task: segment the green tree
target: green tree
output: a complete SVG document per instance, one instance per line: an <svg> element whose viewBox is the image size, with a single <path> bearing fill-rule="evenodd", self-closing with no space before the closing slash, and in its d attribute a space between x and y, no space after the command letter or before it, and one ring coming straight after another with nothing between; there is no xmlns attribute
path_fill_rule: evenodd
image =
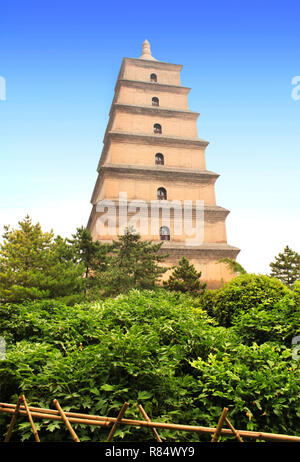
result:
<svg viewBox="0 0 300 462"><path fill-rule="evenodd" d="M106 270L109 261L108 252L111 250L112 246L108 244L104 244L97 241L93 241L92 236L89 230L83 227L79 227L81 228L77 228L76 233L72 235L73 239L68 239L68 242L73 246L75 258L76 262L84 264L85 270L84 274L86 278L91 277L97 272L100 271L101 272Z"/></svg>
<svg viewBox="0 0 300 462"><path fill-rule="evenodd" d="M187 292L193 294L202 294L207 284L200 283L200 278L203 272L197 272L193 264L190 264L188 259L186 257L182 257L179 261L178 265L173 267L173 272L170 276L168 280L163 282L164 287L170 290L183 292L183 293Z"/></svg>
<svg viewBox="0 0 300 462"><path fill-rule="evenodd" d="M74 260L76 264L82 264L84 267L84 277L85 295L97 296L101 296L101 287L102 273L107 270L110 259L109 252L112 248L112 245L100 243L99 241L93 241L92 236L89 230L83 227L77 228L76 233L72 235L73 239L68 239L68 241L72 246L74 254Z"/></svg>
<svg viewBox="0 0 300 462"><path fill-rule="evenodd" d="M55 237L52 230L43 234L40 223L34 224L28 215L19 224L19 229L10 230L9 226L5 226L5 231L3 235L3 242L0 247L0 302L14 301L18 302L27 299L37 299L51 297L56 298L80 292L82 288L82 280L83 266L74 264L72 260L73 251L65 239L59 236Z"/></svg>
<svg viewBox="0 0 300 462"><path fill-rule="evenodd" d="M300 255L287 246L284 249L283 253L279 253L279 255L275 258L275 262L270 263L271 270L271 277L277 278L287 286L292 287L296 280L300 280Z"/></svg>
<svg viewBox="0 0 300 462"><path fill-rule="evenodd" d="M150 241L143 241L138 233L133 230L126 229L124 235L119 236L118 240L113 242L111 254L111 259L108 270L102 276L102 281L105 286L105 295L111 295L126 292L132 288L141 288L146 289L153 288L161 276L168 268L160 266L159 263L163 262L168 255L159 252L163 243L154 244Z"/></svg>

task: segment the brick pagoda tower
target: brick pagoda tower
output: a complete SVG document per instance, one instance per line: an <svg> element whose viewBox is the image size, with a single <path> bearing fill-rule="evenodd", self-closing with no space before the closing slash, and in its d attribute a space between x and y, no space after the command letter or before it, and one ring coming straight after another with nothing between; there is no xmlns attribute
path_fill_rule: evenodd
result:
<svg viewBox="0 0 300 462"><path fill-rule="evenodd" d="M115 88L115 93L104 138L104 144L98 168L98 176L91 200L93 206L87 227L91 232L94 240L108 242L122 234L126 226L131 225L140 233L143 239L155 241L164 240L163 248L169 255L166 265L171 266L177 263L181 256L186 256L197 269L202 271L202 279L207 282L208 288L216 288L233 277L225 264L216 262L221 258L228 257L235 260L240 250L227 244L225 221L229 211L216 205L214 184L219 175L205 169L205 149L209 143L199 138L197 134L197 119L199 114L188 109L188 95L190 88L181 86L180 73L183 66L159 61L152 57L148 40L143 43L143 51L140 58L124 58L121 67ZM198 239L193 239L187 225L194 227ZM177 210L168 204L177 205ZM169 217L164 213L169 210Z"/></svg>

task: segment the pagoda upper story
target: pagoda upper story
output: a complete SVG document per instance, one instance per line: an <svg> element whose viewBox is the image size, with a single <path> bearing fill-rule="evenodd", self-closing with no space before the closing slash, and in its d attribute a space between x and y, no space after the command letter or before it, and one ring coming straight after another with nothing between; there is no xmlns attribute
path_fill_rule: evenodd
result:
<svg viewBox="0 0 300 462"><path fill-rule="evenodd" d="M149 41L144 41L143 46L143 52L140 58L124 58L121 67L115 88L115 93L109 114L110 118L104 138L104 147L99 164L99 168L105 163L133 164L153 166L153 155L145 157L145 149L141 149L140 156L132 158L132 153L123 150L121 157L113 149L108 159L107 152L111 140L128 141L146 146L153 145L167 146L170 154L164 157L164 164L166 168L171 167L205 171L205 158L204 151L209 143L199 138L197 132L197 121L199 113L190 110L188 106L188 95L190 88L181 86L180 73L183 66L157 61L151 55ZM182 156L177 156L179 146L182 150ZM172 151L172 147L176 148L176 153Z"/></svg>

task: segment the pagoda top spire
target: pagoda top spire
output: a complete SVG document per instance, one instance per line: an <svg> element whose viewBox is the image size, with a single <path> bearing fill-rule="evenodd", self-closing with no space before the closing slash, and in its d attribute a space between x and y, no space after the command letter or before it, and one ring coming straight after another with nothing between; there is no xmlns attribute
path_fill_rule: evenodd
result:
<svg viewBox="0 0 300 462"><path fill-rule="evenodd" d="M141 54L140 59L151 60L156 60L151 54L150 44L147 39L143 42L143 47L142 56Z"/></svg>

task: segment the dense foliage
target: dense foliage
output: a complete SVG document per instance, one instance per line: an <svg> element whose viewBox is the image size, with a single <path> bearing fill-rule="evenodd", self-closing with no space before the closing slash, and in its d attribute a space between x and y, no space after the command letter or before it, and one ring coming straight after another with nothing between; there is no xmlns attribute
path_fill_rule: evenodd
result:
<svg viewBox="0 0 300 462"><path fill-rule="evenodd" d="M234 316L243 312L247 312L251 309L259 306L263 306L265 310L272 309L275 303L281 299L285 295L289 293L289 289L282 283L276 279L264 275L244 274L232 279L228 284L227 282L220 290L210 291L204 297L202 302L209 314L215 317L222 326L231 326Z"/></svg>
<svg viewBox="0 0 300 462"><path fill-rule="evenodd" d="M237 315L233 321L234 329L243 343L250 345L254 342L261 344L267 342L272 342L286 345L287 347L291 345L293 337L300 334L300 296L295 292L291 292L275 303L272 309L265 309L264 305L257 306L252 308L247 312L242 312Z"/></svg>
<svg viewBox="0 0 300 462"><path fill-rule="evenodd" d="M0 332L8 342L6 360L0 362L0 401L15 402L18 394L24 392L30 404L45 407L52 407L51 401L56 397L64 409L95 414L116 416L125 399L131 404L125 416L139 418L137 403L141 403L151 418L171 422L215 426L224 405L230 408L230 419L237 428L300 435L299 420L299 363L292 358L292 351L288 342L290 318L279 315L275 324L281 323L285 338L271 339L272 324L269 337L256 340L257 323L253 331L254 344L250 338L241 341L241 333L244 327L237 316L235 326L228 328L219 326L202 308L202 299L162 289L152 290L131 290L128 294L96 303L84 303L71 307L57 301L49 300L3 305L0 309ZM53 421L36 421L42 441L70 440L70 436L61 424ZM119 428L114 439L129 441L152 441L154 435L148 430L125 426ZM106 430L78 425L75 428L81 440L104 441L107 435ZM208 436L167 431L160 431L162 438L171 441L206 441ZM32 437L29 423L20 417L13 438L24 440ZM289 299L294 311L299 310L297 295L293 293ZM9 420L7 416L0 416L2 435L6 431ZM279 313L283 306L274 305L273 311Z"/></svg>
<svg viewBox="0 0 300 462"><path fill-rule="evenodd" d="M97 278L99 277L99 273L106 271L109 263L109 252L112 248L112 246L108 244L104 244L98 241L93 241L90 231L82 227L77 229L75 234L71 236L74 239L67 239L68 243L71 244L74 256L73 260L74 264L81 264L84 268L84 273L86 285L86 292L97 284Z"/></svg>
<svg viewBox="0 0 300 462"><path fill-rule="evenodd" d="M19 224L19 229L11 230L7 225L3 238L3 242L0 246L0 302L19 301L30 299L55 298L75 294L81 291L84 283L82 276L83 268L82 264L74 265L72 248L68 245L67 241L59 236L54 236L53 232L44 233L38 222L35 226L28 216Z"/></svg>
<svg viewBox="0 0 300 462"><path fill-rule="evenodd" d="M110 244L105 244L93 240L90 231L82 227L77 229L71 239L64 239L60 236L55 236L53 232L43 232L39 223L34 224L28 215L24 220L19 222L19 229L11 229L6 225L2 243L0 247L0 303L17 302L28 300L51 298L60 299L68 304L72 304L84 300L93 300L128 292L132 288L142 288L153 289L160 278L168 268L159 265L166 259L166 254L159 252L163 242L155 243L145 241L133 230L126 229L124 234Z"/></svg>
<svg viewBox="0 0 300 462"><path fill-rule="evenodd" d="M79 227L71 239L64 239L51 233L43 233L39 224L34 225L28 216L15 231L6 226L0 250L0 341L6 343L6 357L0 360L0 401L16 402L18 395L24 392L30 404L42 407L51 407L53 398L57 398L64 409L85 413L116 416L125 400L131 404L125 416L139 418L137 403L141 403L150 417L155 420L215 427L224 405L230 409L230 419L236 428L300 435L299 383L300 377L300 361L294 350L300 333L300 283L295 272L295 256L290 267L291 254L284 255L284 262L276 260L276 278L261 275L247 274L241 266L229 259L222 260L233 271L240 274L218 290L206 290L200 279L201 275L186 258L181 259L164 285L166 289L158 288L157 283L167 268L160 265L167 258L161 251L161 243L142 241L139 235L129 230L109 245L94 242L89 231ZM67 431L58 421L36 421L41 441L62 441L71 439ZM133 427L119 427L113 439L129 441L151 441L154 435L145 429ZM75 428L81 441L105 441L107 430L76 424ZM207 441L210 436L159 430L163 439L171 441ZM19 417L13 439L24 441L32 437L30 423ZM9 418L0 414L0 438L7 430ZM289 279L281 278L283 271Z"/></svg>
<svg viewBox="0 0 300 462"><path fill-rule="evenodd" d="M124 293L133 288L150 289L154 288L156 283L168 268L160 265L166 258L166 254L159 252L162 246L163 242L155 243L141 239L140 235L132 230L126 229L123 235L119 236L118 240L113 242L108 268L99 279L104 290L104 296L110 296Z"/></svg>

